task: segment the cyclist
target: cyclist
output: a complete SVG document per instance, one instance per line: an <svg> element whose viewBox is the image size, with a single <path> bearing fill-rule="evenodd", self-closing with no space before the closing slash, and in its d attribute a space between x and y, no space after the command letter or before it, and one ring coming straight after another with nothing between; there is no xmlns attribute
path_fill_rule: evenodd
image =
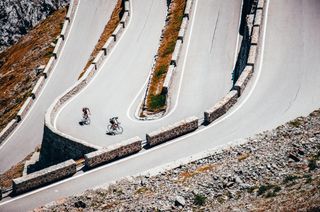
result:
<svg viewBox="0 0 320 212"><path fill-rule="evenodd" d="M88 123L89 121L89 115L91 115L91 113L88 107L83 107L82 109L84 122Z"/></svg>
<svg viewBox="0 0 320 212"><path fill-rule="evenodd" d="M115 130L119 125L120 124L118 120L118 117L113 117L109 119L109 121L111 125L112 129L114 129Z"/></svg>

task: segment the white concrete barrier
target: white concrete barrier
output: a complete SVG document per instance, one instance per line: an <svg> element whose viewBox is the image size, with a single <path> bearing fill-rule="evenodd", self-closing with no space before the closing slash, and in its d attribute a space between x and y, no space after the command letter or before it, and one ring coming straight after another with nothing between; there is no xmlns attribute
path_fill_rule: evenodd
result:
<svg viewBox="0 0 320 212"><path fill-rule="evenodd" d="M126 13L127 11L130 16L130 2L127 0L124 2L124 9Z"/></svg>
<svg viewBox="0 0 320 212"><path fill-rule="evenodd" d="M150 147L160 144L173 139L191 132L197 129L199 120L198 117L193 116L191 117L186 119L169 126L163 127L160 129L156 131L146 134L147 145Z"/></svg>
<svg viewBox="0 0 320 212"><path fill-rule="evenodd" d="M105 57L104 52L105 51L101 50L94 59L92 63L95 67L96 70L99 68Z"/></svg>
<svg viewBox="0 0 320 212"><path fill-rule="evenodd" d="M15 128L17 125L18 124L17 119L14 119L10 121L6 126L0 133L0 144L8 137Z"/></svg>
<svg viewBox="0 0 320 212"><path fill-rule="evenodd" d="M163 88L162 93L164 94L168 94L169 92L169 91L171 84L172 80L175 67L174 65L170 65L167 72L164 83L163 84Z"/></svg>
<svg viewBox="0 0 320 212"><path fill-rule="evenodd" d="M234 86L234 88L238 93L238 97L240 97L247 84L251 78L253 73L253 67L251 66L246 66L246 67L241 74Z"/></svg>
<svg viewBox="0 0 320 212"><path fill-rule="evenodd" d="M257 50L257 46L255 45L251 45L250 47L249 54L247 62L248 66L249 65L255 66L253 65L255 64L258 51Z"/></svg>
<svg viewBox="0 0 320 212"><path fill-rule="evenodd" d="M260 26L262 23L263 10L261 9L257 9L256 12L254 22L254 26Z"/></svg>
<svg viewBox="0 0 320 212"><path fill-rule="evenodd" d="M184 17L187 17L189 19L191 11L192 5L192 0L187 0L184 12Z"/></svg>
<svg viewBox="0 0 320 212"><path fill-rule="evenodd" d="M23 105L20 109L17 114L17 120L18 122L22 120L25 116L29 110L33 102L33 98L32 97L28 97L26 101L25 101Z"/></svg>
<svg viewBox="0 0 320 212"><path fill-rule="evenodd" d="M48 76L49 76L52 70L54 65L55 59L54 57L50 57L50 58L43 72L43 73L46 79Z"/></svg>
<svg viewBox="0 0 320 212"><path fill-rule="evenodd" d="M13 193L15 194L19 194L48 184L56 181L70 176L76 173L76 162L73 160L69 160L62 163L46 168L41 170L19 178L13 179Z"/></svg>
<svg viewBox="0 0 320 212"><path fill-rule="evenodd" d="M38 97L38 95L40 92L45 82L45 77L43 76L41 76L38 80L36 84L31 93L31 97L34 99Z"/></svg>
<svg viewBox="0 0 320 212"><path fill-rule="evenodd" d="M204 112L205 122L209 124L223 115L237 102L238 95L237 91L233 90L232 90L224 97L211 108L207 110Z"/></svg>
<svg viewBox="0 0 320 212"><path fill-rule="evenodd" d="M63 27L61 31L60 35L63 40L65 40L67 33L67 32L70 27L69 26L69 21L67 20L65 20L63 26Z"/></svg>
<svg viewBox="0 0 320 212"><path fill-rule="evenodd" d="M115 42L113 37L109 37L107 41L103 47L102 50L103 50L105 55L108 55L111 50L115 44Z"/></svg>
<svg viewBox="0 0 320 212"><path fill-rule="evenodd" d="M123 26L123 28L126 28L129 21L129 16L128 18L129 14L128 12L124 12L123 16L122 17L120 22Z"/></svg>
<svg viewBox="0 0 320 212"><path fill-rule="evenodd" d="M177 66L179 59L180 53L182 46L182 42L181 40L177 40L174 51L172 55L171 61L171 65Z"/></svg>
<svg viewBox="0 0 320 212"><path fill-rule="evenodd" d="M57 59L62 49L63 43L63 39L60 37L57 42L55 47L53 51L53 56L54 54L55 59Z"/></svg>
<svg viewBox="0 0 320 212"><path fill-rule="evenodd" d="M85 163L86 167L91 168L98 166L98 165L113 161L120 158L133 154L140 151L142 148L142 139L139 137L135 137L116 144L87 154L85 156Z"/></svg>
<svg viewBox="0 0 320 212"><path fill-rule="evenodd" d="M119 25L118 25L112 34L113 37L115 42L118 40L121 35L122 32L124 28L123 29L122 24L121 24Z"/></svg>
<svg viewBox="0 0 320 212"><path fill-rule="evenodd" d="M254 26L252 31L251 40L251 45L258 45L260 33L259 30L260 32L260 27L258 26Z"/></svg>
<svg viewBox="0 0 320 212"><path fill-rule="evenodd" d="M263 9L265 0L258 0L257 9Z"/></svg>

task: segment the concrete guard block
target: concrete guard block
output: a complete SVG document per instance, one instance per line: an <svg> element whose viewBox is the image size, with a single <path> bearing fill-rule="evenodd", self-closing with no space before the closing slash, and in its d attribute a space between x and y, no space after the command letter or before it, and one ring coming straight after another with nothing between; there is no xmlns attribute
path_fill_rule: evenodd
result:
<svg viewBox="0 0 320 212"><path fill-rule="evenodd" d="M129 14L128 12L125 12L122 17L120 22L123 26L123 28L126 28L127 26L128 20L129 22L129 16L128 18Z"/></svg>
<svg viewBox="0 0 320 212"><path fill-rule="evenodd" d="M184 17L187 17L189 19L191 11L192 1L193 0L187 0L186 5L184 12Z"/></svg>
<svg viewBox="0 0 320 212"><path fill-rule="evenodd" d="M63 27L61 31L60 35L63 40L65 40L65 36L66 36L69 24L69 21L65 20L63 26Z"/></svg>
<svg viewBox="0 0 320 212"><path fill-rule="evenodd" d="M265 1L266 0L258 0L257 9L263 9Z"/></svg>
<svg viewBox="0 0 320 212"><path fill-rule="evenodd" d="M186 30L185 28L180 28L178 36L178 40L181 40L183 43L184 39L184 38Z"/></svg>
<svg viewBox="0 0 320 212"><path fill-rule="evenodd" d="M55 47L53 51L54 58L57 59L57 57L58 57L61 50L62 49L63 39L60 37L57 42Z"/></svg>
<svg viewBox="0 0 320 212"><path fill-rule="evenodd" d="M129 0L126 0L124 3L124 9L126 13L127 11L130 16L130 4Z"/></svg>
<svg viewBox="0 0 320 212"><path fill-rule="evenodd" d="M234 88L238 93L238 97L240 97L247 84L251 78L253 73L253 67L251 66L246 66L245 68L238 79L234 86Z"/></svg>
<svg viewBox="0 0 320 212"><path fill-rule="evenodd" d="M257 45L251 45L250 47L248 59L247 64L250 65L254 66L256 60L257 54Z"/></svg>
<svg viewBox="0 0 320 212"><path fill-rule="evenodd" d="M163 88L162 93L164 94L168 94L172 80L173 74L175 67L174 65L170 65L167 72L164 83L163 84Z"/></svg>
<svg viewBox="0 0 320 212"><path fill-rule="evenodd" d="M262 23L263 10L261 9L257 9L256 12L254 22L254 26L260 26Z"/></svg>
<svg viewBox="0 0 320 212"><path fill-rule="evenodd" d="M209 124L210 123L217 119L226 113L237 101L238 96L238 92L236 90L232 90L224 97L211 108L205 111L204 114L205 119L205 123Z"/></svg>
<svg viewBox="0 0 320 212"><path fill-rule="evenodd" d="M55 59L54 57L51 57L48 62L43 72L45 78L47 78L50 74L52 70L54 65Z"/></svg>
<svg viewBox="0 0 320 212"><path fill-rule="evenodd" d="M33 102L33 98L32 97L28 97L26 101L25 101L23 105L20 109L17 114L17 121L19 122L24 118L31 106Z"/></svg>
<svg viewBox="0 0 320 212"><path fill-rule="evenodd" d="M105 55L108 55L110 52L115 43L114 39L113 37L109 37L107 41L103 47L102 50L103 50Z"/></svg>
<svg viewBox="0 0 320 212"><path fill-rule="evenodd" d="M181 40L177 40L174 51L172 55L171 61L171 65L177 66L179 58L181 47L182 49L182 42Z"/></svg>
<svg viewBox="0 0 320 212"><path fill-rule="evenodd" d="M103 61L104 57L104 51L102 50L100 51L99 52L95 58L92 63L95 67L96 71L100 66L102 61Z"/></svg>
<svg viewBox="0 0 320 212"><path fill-rule="evenodd" d="M127 156L140 151L142 148L142 140L139 136L132 138L117 144L110 146L106 148L102 149L86 154L85 155L85 163L86 167L91 168L98 166L98 165L113 161L113 160Z"/></svg>
<svg viewBox="0 0 320 212"><path fill-rule="evenodd" d="M10 121L6 126L0 133L0 144L8 137L15 128L17 125L17 119L14 119Z"/></svg>
<svg viewBox="0 0 320 212"><path fill-rule="evenodd" d="M118 25L112 34L112 35L114 39L114 41L117 41L119 38L123 29L124 28L120 25Z"/></svg>
<svg viewBox="0 0 320 212"><path fill-rule="evenodd" d="M252 31L251 40L251 45L258 45L260 32L260 27L258 26L254 26Z"/></svg>
<svg viewBox="0 0 320 212"><path fill-rule="evenodd" d="M173 139L191 132L197 129L199 120L198 117L193 116L176 123L175 124L160 128L160 129L147 134L146 135L147 145L150 147L160 144Z"/></svg>
<svg viewBox="0 0 320 212"><path fill-rule="evenodd" d="M43 86L45 81L45 77L43 76L41 76L38 80L36 84L31 93L31 97L34 99L37 98L37 97L41 90Z"/></svg>
<svg viewBox="0 0 320 212"><path fill-rule="evenodd" d="M53 166L52 166L19 178L14 179L13 182L13 193L17 194L32 190L33 189L56 181L72 175L76 173L76 163L75 161L71 159Z"/></svg>

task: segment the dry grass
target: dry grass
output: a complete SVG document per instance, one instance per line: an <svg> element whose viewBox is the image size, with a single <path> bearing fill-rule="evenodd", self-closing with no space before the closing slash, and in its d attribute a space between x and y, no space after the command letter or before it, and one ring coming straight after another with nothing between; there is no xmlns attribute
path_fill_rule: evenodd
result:
<svg viewBox="0 0 320 212"><path fill-rule="evenodd" d="M122 0L118 0L118 1L112 14L99 39L99 40L90 56L90 57L85 67L82 71L79 77L79 79L80 79L92 62L102 48L103 46L112 34L120 22L121 18L121 13L123 10Z"/></svg>
<svg viewBox="0 0 320 212"><path fill-rule="evenodd" d="M147 100L147 104L146 106L148 111L154 112L158 112L164 109L165 105L165 101L162 101L161 95L162 88L171 59L177 39L178 39L178 35L183 18L184 9L185 9L186 0L173 0L172 4L169 11L167 25L163 33L163 38L161 42L157 53L158 57L154 68L154 72L149 89Z"/></svg>
<svg viewBox="0 0 320 212"><path fill-rule="evenodd" d="M179 175L179 180L177 181L184 182L188 179L193 177L194 176L198 174L205 173L209 171L212 171L218 168L220 166L217 164L208 164L201 166L197 168L197 169L193 171L189 171L183 172Z"/></svg>
<svg viewBox="0 0 320 212"><path fill-rule="evenodd" d="M39 65L43 65L47 63L52 53L53 47L49 44L55 41L56 37L59 35L66 12L66 8L62 8L54 13L45 20L41 22L26 35L22 37L20 41L9 48L0 54L0 131L5 127L8 122L13 119L25 100L30 94L36 82L39 77L32 70Z"/></svg>
<svg viewBox="0 0 320 212"><path fill-rule="evenodd" d="M41 148L37 147L34 152L31 153L27 156L21 161L17 164L13 166L8 170L0 175L0 187L5 188L10 188L12 185L12 180L16 178L21 177L23 173L25 162L31 158L33 154L37 151L40 151L40 149Z"/></svg>

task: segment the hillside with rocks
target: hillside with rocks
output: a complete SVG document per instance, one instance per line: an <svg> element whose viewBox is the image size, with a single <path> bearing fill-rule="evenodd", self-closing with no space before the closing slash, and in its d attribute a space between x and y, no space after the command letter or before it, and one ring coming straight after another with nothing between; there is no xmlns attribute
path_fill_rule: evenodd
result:
<svg viewBox="0 0 320 212"><path fill-rule="evenodd" d="M210 156L159 174L155 176L143 176L125 179L106 187L88 191L81 195L66 198L36 209L35 211L154 211L209 211L213 209L217 211L320 211L320 110L316 110L307 117L300 117L273 130L264 132L248 139L244 144L227 148L214 153Z"/></svg>
<svg viewBox="0 0 320 212"><path fill-rule="evenodd" d="M60 8L68 4L70 0L35 0L31 1L27 0L1 0L0 3L0 53L4 50L15 43L24 35L31 29L37 25L41 20L43 20L55 11Z"/></svg>

